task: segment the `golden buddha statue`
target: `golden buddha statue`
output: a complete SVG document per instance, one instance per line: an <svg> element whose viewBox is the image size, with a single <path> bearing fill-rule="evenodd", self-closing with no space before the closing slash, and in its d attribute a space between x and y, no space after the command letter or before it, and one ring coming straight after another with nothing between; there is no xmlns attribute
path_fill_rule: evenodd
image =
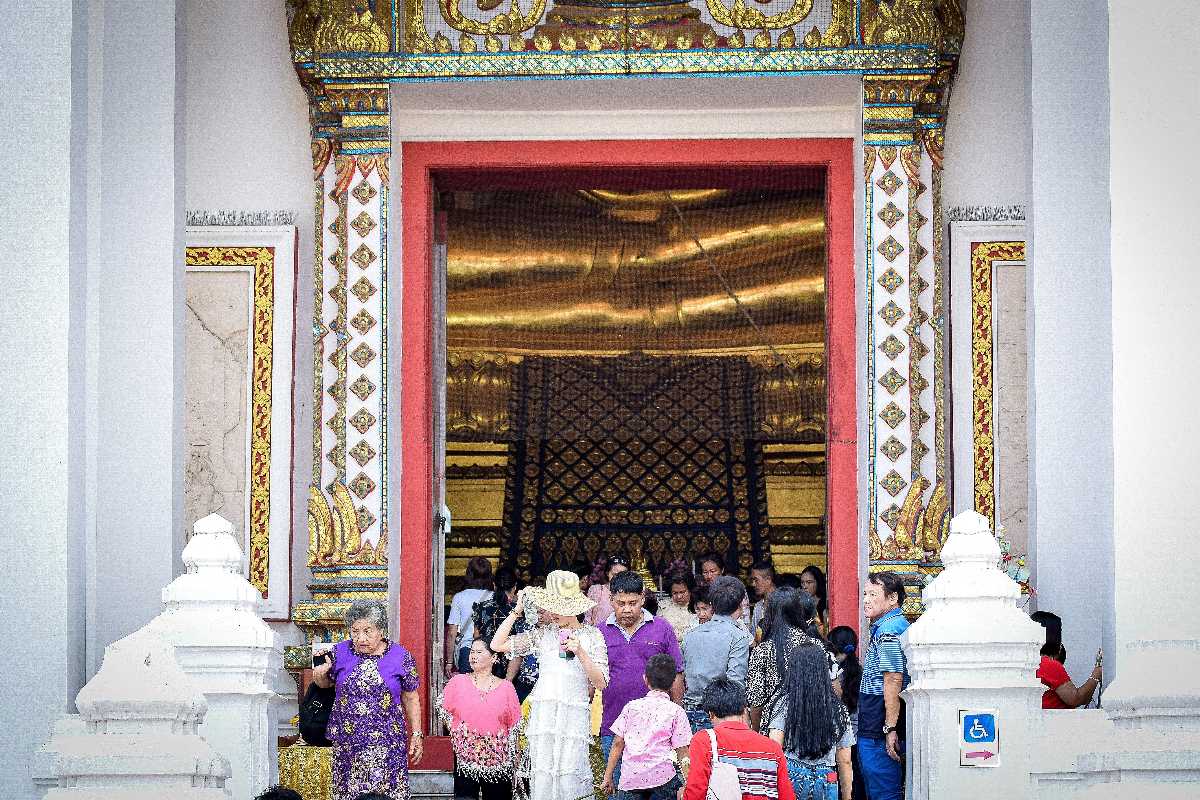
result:
<svg viewBox="0 0 1200 800"><path fill-rule="evenodd" d="M649 569L643 550L641 541L635 538L630 543L630 570L642 577L647 589L653 591L658 591L658 583Z"/></svg>

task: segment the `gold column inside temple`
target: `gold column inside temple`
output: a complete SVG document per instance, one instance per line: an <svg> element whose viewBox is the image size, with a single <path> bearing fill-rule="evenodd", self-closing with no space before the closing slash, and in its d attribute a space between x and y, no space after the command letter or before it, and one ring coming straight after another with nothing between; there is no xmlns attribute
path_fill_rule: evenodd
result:
<svg viewBox="0 0 1200 800"><path fill-rule="evenodd" d="M557 190L501 190L442 193L439 199L448 219L446 432L446 497L454 525L446 549L447 597L457 590L467 559L480 554L498 562L502 545L508 442L517 434L509 417L513 367L528 356L620 356L632 354L731 357L749 360L753 370L757 429L753 435L763 451L771 555L780 572L797 573L809 563L825 567L825 276L826 264L824 174L815 169L789 189L702 189L663 191Z"/></svg>

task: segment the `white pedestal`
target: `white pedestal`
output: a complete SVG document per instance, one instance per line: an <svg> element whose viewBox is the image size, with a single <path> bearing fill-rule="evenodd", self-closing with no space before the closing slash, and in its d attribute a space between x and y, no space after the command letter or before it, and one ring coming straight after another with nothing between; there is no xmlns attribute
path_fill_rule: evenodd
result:
<svg viewBox="0 0 1200 800"><path fill-rule="evenodd" d="M236 798L250 798L276 782L278 768L277 739L273 684L280 667L274 632L258 616L259 593L242 575L242 553L233 536L233 525L215 514L198 521L182 556L187 571L163 590L164 611L146 628L173 644L180 665L205 695L209 709L199 733L230 762L232 770L230 788Z"/></svg>
<svg viewBox="0 0 1200 800"><path fill-rule="evenodd" d="M1029 745L1033 719L1040 714L1041 686L1035 676L1044 631L1017 608L1020 587L997 567L1001 553L985 517L968 510L951 521L951 533L941 553L946 569L922 592L927 611L902 637L912 682L904 694L908 705L909 797L915 800L968 797L991 798L1026 797L1029 790ZM985 710L995 711L1001 752L985 766L960 766L960 710Z"/></svg>

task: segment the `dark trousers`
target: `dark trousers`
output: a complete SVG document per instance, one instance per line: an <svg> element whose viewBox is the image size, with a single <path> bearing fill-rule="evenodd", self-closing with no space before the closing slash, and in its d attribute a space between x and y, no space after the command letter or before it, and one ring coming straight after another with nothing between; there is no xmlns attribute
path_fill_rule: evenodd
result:
<svg viewBox="0 0 1200 800"><path fill-rule="evenodd" d="M495 782L480 782L456 772L454 776L454 796L458 799L478 800L482 795L482 800L511 800L513 793L512 785L509 781Z"/></svg>

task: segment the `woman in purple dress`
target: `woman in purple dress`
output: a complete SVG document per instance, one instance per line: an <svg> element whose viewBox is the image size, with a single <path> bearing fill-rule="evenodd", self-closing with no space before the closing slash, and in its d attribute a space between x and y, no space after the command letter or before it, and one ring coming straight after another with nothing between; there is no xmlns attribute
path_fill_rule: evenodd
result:
<svg viewBox="0 0 1200 800"><path fill-rule="evenodd" d="M329 661L314 669L313 680L318 686L335 688L335 701L329 717L328 737L332 743L332 800L351 800L364 792L377 792L397 800L409 800L408 767L421 759L423 747L417 672L413 658L404 647L387 639L387 610L382 602L366 601L352 604L344 619L352 637L335 645Z"/></svg>

